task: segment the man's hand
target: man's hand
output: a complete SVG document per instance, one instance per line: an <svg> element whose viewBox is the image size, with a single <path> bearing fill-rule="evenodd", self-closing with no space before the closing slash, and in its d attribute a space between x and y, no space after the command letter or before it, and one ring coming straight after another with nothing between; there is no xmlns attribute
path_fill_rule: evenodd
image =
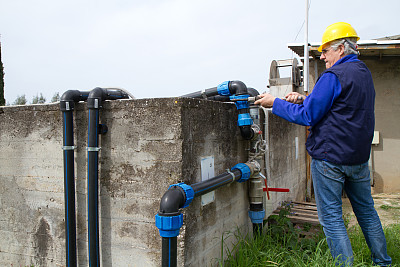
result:
<svg viewBox="0 0 400 267"><path fill-rule="evenodd" d="M273 105L275 98L275 97L270 94L266 93L265 93L258 96L260 99L254 102L255 105L260 105L265 108L271 108Z"/></svg>
<svg viewBox="0 0 400 267"><path fill-rule="evenodd" d="M305 98L306 97L296 92L291 92L289 93L285 96L285 100L288 102L296 104L302 104Z"/></svg>

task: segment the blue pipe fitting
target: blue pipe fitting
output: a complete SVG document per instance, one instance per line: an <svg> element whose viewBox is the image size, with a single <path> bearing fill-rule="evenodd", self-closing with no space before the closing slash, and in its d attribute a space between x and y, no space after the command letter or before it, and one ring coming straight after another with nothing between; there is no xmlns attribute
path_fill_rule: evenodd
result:
<svg viewBox="0 0 400 267"><path fill-rule="evenodd" d="M246 181L250 178L251 174L251 172L250 167L243 163L240 163L232 167L231 171L235 170L233 169L237 169L242 173L241 177L237 182L241 183Z"/></svg>
<svg viewBox="0 0 400 267"><path fill-rule="evenodd" d="M247 94L243 94L245 95L238 95L230 96L230 100L242 100L243 98L243 101L236 101L235 103L238 110L243 109L249 108L250 106L248 100L248 98L251 96Z"/></svg>
<svg viewBox="0 0 400 267"><path fill-rule="evenodd" d="M265 210L259 211L252 211L250 209L248 213L250 218L252 222L252 223L259 224L263 223L263 222L265 215Z"/></svg>
<svg viewBox="0 0 400 267"><path fill-rule="evenodd" d="M253 121L249 113L245 113L241 114L238 114L238 123L237 121L238 126L245 126L252 125L253 123Z"/></svg>
<svg viewBox="0 0 400 267"><path fill-rule="evenodd" d="M217 86L217 90L219 95L224 96L230 96L231 94L229 88L229 82L231 81L226 81L222 83Z"/></svg>
<svg viewBox="0 0 400 267"><path fill-rule="evenodd" d="M178 187L182 188L185 193L185 195L186 199L184 204L182 208L185 208L189 206L189 205L192 201L194 197L194 191L192 187L183 183L177 183L179 184L174 184L169 186L169 189L174 186L178 186Z"/></svg>
<svg viewBox="0 0 400 267"><path fill-rule="evenodd" d="M157 214L155 217L155 220L156 226L159 230L160 236L163 237L169 238L173 237L177 237L179 234L180 229L183 224L183 214L180 214L176 216L161 216Z"/></svg>

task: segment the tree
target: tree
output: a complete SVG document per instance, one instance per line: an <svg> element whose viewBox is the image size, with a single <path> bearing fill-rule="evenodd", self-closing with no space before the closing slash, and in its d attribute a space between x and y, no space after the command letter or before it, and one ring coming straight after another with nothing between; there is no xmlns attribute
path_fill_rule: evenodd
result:
<svg viewBox="0 0 400 267"><path fill-rule="evenodd" d="M21 96L17 96L16 100L13 103L13 105L24 105L28 102L27 101L25 94Z"/></svg>
<svg viewBox="0 0 400 267"><path fill-rule="evenodd" d="M51 100L51 104L52 103L60 101L60 97L59 92L56 92L53 96Z"/></svg>
<svg viewBox="0 0 400 267"><path fill-rule="evenodd" d="M46 100L43 95L41 92L39 97L37 93L37 95L33 97L32 102L32 104L42 104L46 102Z"/></svg>
<svg viewBox="0 0 400 267"><path fill-rule="evenodd" d="M1 58L1 41L0 44L0 106L4 106L5 105L4 90L4 75L3 64Z"/></svg>

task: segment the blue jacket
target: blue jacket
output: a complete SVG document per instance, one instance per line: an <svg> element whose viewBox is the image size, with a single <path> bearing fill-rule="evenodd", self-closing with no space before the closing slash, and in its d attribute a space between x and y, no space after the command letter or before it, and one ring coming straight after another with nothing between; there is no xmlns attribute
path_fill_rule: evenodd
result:
<svg viewBox="0 0 400 267"><path fill-rule="evenodd" d="M278 99L274 100L273 113L291 122L303 125L312 126L307 140L306 147L311 157L322 160L326 160L333 163L347 165L360 164L366 162L369 158L374 127L374 106L375 92L371 74L365 64L357 59L357 55L348 55L337 61L333 66L322 73L315 86L312 93L305 99L302 105L297 105Z"/></svg>

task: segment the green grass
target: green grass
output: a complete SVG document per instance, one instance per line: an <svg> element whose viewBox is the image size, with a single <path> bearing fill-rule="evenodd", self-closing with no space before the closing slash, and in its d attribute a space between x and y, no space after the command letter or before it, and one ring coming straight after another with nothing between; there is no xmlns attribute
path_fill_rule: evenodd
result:
<svg viewBox="0 0 400 267"><path fill-rule="evenodd" d="M231 234L235 235L236 242L230 250L223 246L221 248L221 259L217 260L217 266L238 266L255 267L260 266L303 267L312 267L335 266L335 262L331 255L322 231L310 239L299 238L299 234L300 230L293 226L290 221L286 216L290 211L290 206L287 210L274 217L275 223L270 226L266 231L254 238L250 235L243 235L239 230ZM357 225L348 230L354 254L354 261L353 266L357 267L366 266L373 266L370 257L370 253L360 227ZM400 224L394 224L384 228L385 235L387 240L388 253L392 258L393 261L392 266L400 266ZM224 242L226 235L222 241Z"/></svg>
<svg viewBox="0 0 400 267"><path fill-rule="evenodd" d="M299 239L297 234L293 233L288 233L284 235L278 236L270 229L254 239L250 235L243 236L238 230L235 235L237 241L231 250L222 248L221 252L227 256L224 261L218 260L218 266L265 266L310 267L335 266L335 262L331 256L330 252L323 234L316 236L312 239ZM358 225L349 230L349 236L352 244L354 256L354 261L353 266L359 267L364 266L373 266L370 257L370 253L362 233ZM385 235L387 240L388 253L392 258L392 266L400 266L400 224L395 224L384 228Z"/></svg>
<svg viewBox="0 0 400 267"><path fill-rule="evenodd" d="M384 210L396 209L400 209L400 207L396 207L388 205L381 205L380 208Z"/></svg>

